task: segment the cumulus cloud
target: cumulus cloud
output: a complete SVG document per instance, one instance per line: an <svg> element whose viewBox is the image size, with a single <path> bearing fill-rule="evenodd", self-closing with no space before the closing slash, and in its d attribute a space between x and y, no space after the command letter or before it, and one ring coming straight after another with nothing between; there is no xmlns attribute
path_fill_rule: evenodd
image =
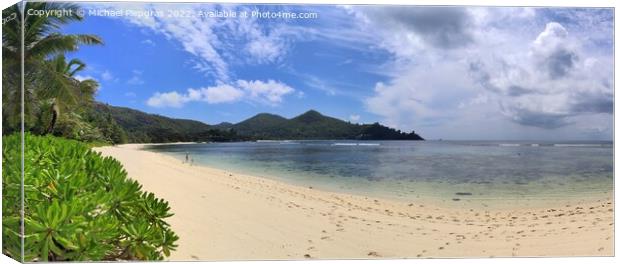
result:
<svg viewBox="0 0 620 264"><path fill-rule="evenodd" d="M608 28L610 24L598 16L586 20L583 15L576 18L584 21L556 22L548 18L547 10L513 9L461 8L457 11L438 8L442 12L459 12L458 16L442 21L434 21L435 18L416 18L400 17L398 13L411 14L410 10L400 11L388 9L385 14L372 14L370 10L357 9L366 19L366 27L378 29L389 23L402 26L396 28L398 37L387 36L380 42L382 47L395 55L388 80L374 84L374 94L365 100L367 110L382 117L386 123L404 129L415 128L439 133L456 123L463 127L471 127L470 123L479 122L478 127L489 126L514 127L513 131L520 131L526 135L543 135L550 130L559 131L578 137L583 134L608 133L605 137L609 136L613 109L613 59L610 48L605 45L612 34L601 34L610 30L596 28L591 21L599 21L599 27ZM596 128L588 126L584 116L597 116ZM388 29L375 34L382 36L389 33ZM598 31L592 35L583 29ZM388 14L396 15L390 19Z"/></svg>
<svg viewBox="0 0 620 264"><path fill-rule="evenodd" d="M552 129L572 124L570 117L583 114L602 113L612 114L613 108L613 88L609 85L611 81L610 63L605 58L589 55L582 49L578 39L571 37L570 33L561 24L554 22L546 23L545 29L531 42L527 51L520 54L512 54L519 59L511 61L501 58L491 59L487 58L483 63L469 65L472 73L483 86L490 91L505 96L499 97L498 102L504 115L519 124Z"/></svg>
<svg viewBox="0 0 620 264"><path fill-rule="evenodd" d="M256 101L274 105L282 102L282 97L295 91L294 89L285 84L271 80L264 82L258 80L254 81L239 80L237 83L238 87L245 92L250 99Z"/></svg>
<svg viewBox="0 0 620 264"><path fill-rule="evenodd" d="M545 30L539 34L537 38L533 42L531 51L534 58L536 58L539 64L539 68L545 69L551 79L557 79L566 76L574 66L578 58L574 50L575 48L569 46L570 41L568 37L568 33L564 27L560 24L555 22L551 22L546 25Z"/></svg>
<svg viewBox="0 0 620 264"><path fill-rule="evenodd" d="M176 91L162 93L158 92L147 100L147 105L154 107L174 107L178 108L189 102L205 102L209 104L231 103L243 100L265 104L274 106L279 104L283 101L283 97L296 91L286 84L272 80L263 81L257 80L251 81L239 80L231 84L222 84L214 86L198 88L198 89L189 88L185 93L180 93Z"/></svg>
<svg viewBox="0 0 620 264"><path fill-rule="evenodd" d="M151 97L147 101L147 105L154 107L173 107L178 108L182 106L187 102L188 102L188 98L184 95L180 94L175 91L171 92L167 92L163 93L157 92Z"/></svg>
<svg viewBox="0 0 620 264"><path fill-rule="evenodd" d="M472 97L475 91L474 84L468 76L466 70L462 65L455 63L446 63L429 67L423 66L410 68L405 71L400 72L399 77L393 79L388 83L378 82L374 88L374 95L365 100L367 110L384 118L384 122L391 126L398 127L405 130L410 130L423 125L434 126L443 121L450 120L459 111L459 105L453 98L467 98Z"/></svg>

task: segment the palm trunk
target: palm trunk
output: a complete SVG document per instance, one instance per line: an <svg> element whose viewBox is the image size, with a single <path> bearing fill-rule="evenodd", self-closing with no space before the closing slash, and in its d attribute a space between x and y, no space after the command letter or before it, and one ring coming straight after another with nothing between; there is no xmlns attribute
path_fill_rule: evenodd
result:
<svg viewBox="0 0 620 264"><path fill-rule="evenodd" d="M45 134L49 134L53 132L54 128L58 118L59 110L55 102L53 102L50 108L52 115L50 122L45 132Z"/></svg>

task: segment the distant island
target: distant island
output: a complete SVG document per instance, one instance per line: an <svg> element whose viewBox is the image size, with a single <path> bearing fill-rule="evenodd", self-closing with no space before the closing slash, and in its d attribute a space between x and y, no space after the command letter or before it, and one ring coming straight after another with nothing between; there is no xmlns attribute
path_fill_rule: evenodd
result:
<svg viewBox="0 0 620 264"><path fill-rule="evenodd" d="M101 103L94 103L92 117L103 118L115 135L117 143L146 143L185 142L199 142L208 141L223 142L261 140L425 140L413 131L408 133L376 123L370 124L355 124L335 118L324 115L313 109L293 118L288 119L278 115L266 113L261 113L236 124L226 122L214 125L209 125L198 121L185 119L176 119L154 114L150 114L130 108L113 106Z"/></svg>

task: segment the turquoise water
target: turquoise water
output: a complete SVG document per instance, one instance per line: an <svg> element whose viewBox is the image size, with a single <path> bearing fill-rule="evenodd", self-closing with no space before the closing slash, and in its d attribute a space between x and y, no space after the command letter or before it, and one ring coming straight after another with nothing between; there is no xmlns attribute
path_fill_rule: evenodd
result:
<svg viewBox="0 0 620 264"><path fill-rule="evenodd" d="M294 184L332 191L405 200L433 199L456 205L464 203L482 205L511 202L516 203L564 200L568 198L601 197L613 192L613 142L522 142L460 141L268 141L260 142L177 144L153 145L146 149L185 159L186 152L196 164L285 181Z"/></svg>

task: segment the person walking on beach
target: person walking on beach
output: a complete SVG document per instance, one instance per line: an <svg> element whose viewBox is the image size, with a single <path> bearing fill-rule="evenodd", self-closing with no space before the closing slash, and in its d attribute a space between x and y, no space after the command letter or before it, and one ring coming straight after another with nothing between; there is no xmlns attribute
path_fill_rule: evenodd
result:
<svg viewBox="0 0 620 264"><path fill-rule="evenodd" d="M189 163L189 153L188 152L184 153L186 154L185 157L185 163Z"/></svg>

